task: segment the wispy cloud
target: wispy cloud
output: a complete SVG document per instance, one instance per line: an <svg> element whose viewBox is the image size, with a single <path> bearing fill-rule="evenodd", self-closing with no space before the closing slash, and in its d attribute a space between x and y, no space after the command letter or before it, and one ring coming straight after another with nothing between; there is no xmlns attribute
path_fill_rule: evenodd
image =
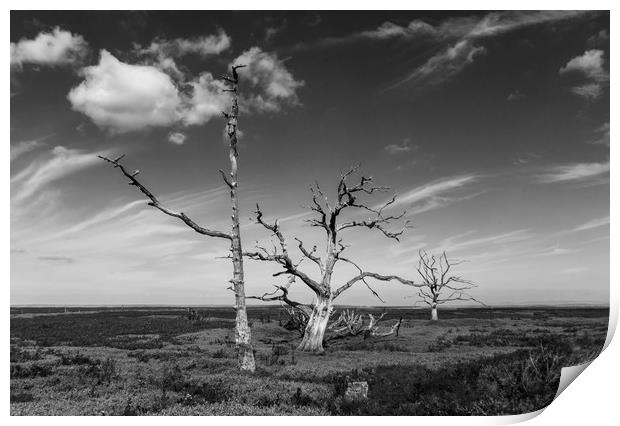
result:
<svg viewBox="0 0 620 426"><path fill-rule="evenodd" d="M521 229L503 233L480 237L465 239L465 237L475 234L472 230L464 233L446 238L439 243L436 251L443 251L456 252L480 246L499 245L508 244L523 241L532 238L531 229Z"/></svg>
<svg viewBox="0 0 620 426"><path fill-rule="evenodd" d="M397 87L410 81L424 81L430 84L438 84L452 77L474 62L478 57L487 52L487 47L478 44L485 39L493 37L530 26L570 19L583 14L583 12L559 11L505 11L503 12L493 12L481 17L474 16L448 19L435 26L430 27L422 21L413 21L409 26L415 22L419 33L423 31L425 36L432 35L435 42L439 47L439 51L424 62L395 84L391 88ZM391 28L390 34L394 35L405 34L412 38L413 32L401 31Z"/></svg>
<svg viewBox="0 0 620 426"><path fill-rule="evenodd" d="M610 146L610 123L606 122L599 127L594 131L596 138L590 143L604 145L608 147Z"/></svg>
<svg viewBox="0 0 620 426"><path fill-rule="evenodd" d="M389 144L383 149L390 155L396 155L408 152L416 151L418 147L417 145L411 145L409 138L405 138L401 144Z"/></svg>
<svg viewBox="0 0 620 426"><path fill-rule="evenodd" d="M65 256L39 256L38 259L41 260L54 262L67 263L74 263L76 260L74 258Z"/></svg>
<svg viewBox="0 0 620 426"><path fill-rule="evenodd" d="M393 206L406 205L410 206L423 201L428 202L433 200L440 201L438 197L442 194L456 190L480 180L478 175L462 175L443 179L440 179L407 191L399 196Z"/></svg>
<svg viewBox="0 0 620 426"><path fill-rule="evenodd" d="M101 163L96 155L108 155L110 151L106 150L95 152L89 152L57 146L51 150L51 155L42 160L35 161L11 178L12 192L12 202L19 202L23 201L31 196L47 185L64 177L84 169Z"/></svg>
<svg viewBox="0 0 620 426"><path fill-rule="evenodd" d="M549 168L547 172L535 176L535 182L544 183L588 182L593 183L603 183L608 181L600 177L606 174L610 171L610 163L608 161L600 163L578 163L554 166Z"/></svg>
<svg viewBox="0 0 620 426"><path fill-rule="evenodd" d="M593 229L605 226L610 224L610 217L609 216L605 217L593 219L578 226L573 229L572 232L579 232Z"/></svg>

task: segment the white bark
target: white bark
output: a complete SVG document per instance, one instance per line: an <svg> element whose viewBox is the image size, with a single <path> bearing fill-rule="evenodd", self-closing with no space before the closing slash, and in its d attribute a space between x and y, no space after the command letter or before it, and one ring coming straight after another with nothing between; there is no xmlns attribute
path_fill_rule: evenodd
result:
<svg viewBox="0 0 620 426"><path fill-rule="evenodd" d="M435 305L433 305L431 311L431 320L433 321L437 321L438 319L438 315L437 306Z"/></svg>
<svg viewBox="0 0 620 426"><path fill-rule="evenodd" d="M318 352L324 352L323 343L325 333L331 313L333 309L331 298L327 298L319 296L318 295L314 305L306 327L303 338L297 349L301 351Z"/></svg>

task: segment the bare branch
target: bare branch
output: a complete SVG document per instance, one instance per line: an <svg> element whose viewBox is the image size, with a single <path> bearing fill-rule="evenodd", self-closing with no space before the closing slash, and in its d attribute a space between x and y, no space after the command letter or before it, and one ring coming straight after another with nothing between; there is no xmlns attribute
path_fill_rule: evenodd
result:
<svg viewBox="0 0 620 426"><path fill-rule="evenodd" d="M256 222L270 231L279 240L281 253L276 253L268 254L264 248L262 252L244 252L244 255L254 260L278 262L283 267L284 271L273 275L275 276L287 273L293 275L299 278L317 294L322 294L322 289L320 285L306 274L298 269L292 260L289 255L286 241L281 231L277 219L272 225L264 221L262 211L257 203L256 216Z"/></svg>
<svg viewBox="0 0 620 426"><path fill-rule="evenodd" d="M130 180L129 184L137 187L150 201L148 205L156 208L165 214L182 220L185 224L199 233L204 235L231 240L232 238L230 234L219 231L207 229L198 225L186 215L182 212L178 213L166 208L160 204L159 200L143 185L135 177L140 171L135 171L130 174L120 162L124 155L121 156L113 160L103 156L97 156L101 159L111 164L116 168L119 168L124 175Z"/></svg>
<svg viewBox="0 0 620 426"><path fill-rule="evenodd" d="M398 281L402 284L417 287L423 286L423 284L417 284L414 282L395 275L382 275L377 273L371 272L362 272L337 289L332 293L332 298L334 299L357 282L367 277L382 281L390 281L394 280Z"/></svg>
<svg viewBox="0 0 620 426"><path fill-rule="evenodd" d="M294 238L298 243L299 250L303 253L303 255L317 264L321 272L323 272L323 265L322 261L319 257L314 254L317 250L317 246L316 245L309 251L303 246L303 242L298 238Z"/></svg>

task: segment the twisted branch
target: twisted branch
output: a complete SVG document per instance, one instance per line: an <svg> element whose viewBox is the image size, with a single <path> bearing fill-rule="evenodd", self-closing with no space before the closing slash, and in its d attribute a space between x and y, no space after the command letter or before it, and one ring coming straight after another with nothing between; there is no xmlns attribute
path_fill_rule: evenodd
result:
<svg viewBox="0 0 620 426"><path fill-rule="evenodd" d="M156 208L165 214L180 219L188 226L198 233L209 236L231 240L232 236L227 233L206 228L200 226L182 212L177 213L161 205L158 199L142 184L135 177L140 173L138 169L130 174L120 162L124 155L122 155L115 159L111 159L104 156L98 156L98 157L114 166L114 168L119 168L122 173L130 180L129 184L137 187L149 200L148 205Z"/></svg>

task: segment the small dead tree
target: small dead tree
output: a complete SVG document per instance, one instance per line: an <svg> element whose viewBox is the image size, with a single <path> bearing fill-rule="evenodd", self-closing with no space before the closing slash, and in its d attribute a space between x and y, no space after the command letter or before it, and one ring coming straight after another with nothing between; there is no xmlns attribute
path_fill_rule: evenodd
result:
<svg viewBox="0 0 620 426"><path fill-rule="evenodd" d="M238 141L238 130L237 126L239 111L238 98L239 76L237 70L246 65L234 65L231 70L231 74L222 77L231 87L225 91L232 93L231 111L222 113L226 120L226 133L229 143L229 149L230 171L228 175L222 170L218 170L230 191L232 214L232 223L231 232L226 232L209 229L198 225L183 212L176 212L164 207L156 197L141 183L137 180L138 170L129 172L120 162L124 155L113 159L100 156L100 158L117 168L129 179L129 184L137 187L149 200L148 205L160 210L164 214L178 219L198 233L206 236L228 240L230 243L231 257L233 265L233 278L230 280L235 297L236 323L235 333L240 369L246 371L255 371L255 363L251 342L251 332L248 323L245 299L243 260L239 222L239 215L237 163L238 153L237 145Z"/></svg>
<svg viewBox="0 0 620 426"><path fill-rule="evenodd" d="M257 204L256 223L268 230L277 241L272 248L257 247L258 251L243 253L251 259L278 263L283 268L273 276L284 275L290 276L289 284L284 288L279 286L274 293L269 293L257 298L270 301L279 300L300 311L304 312L308 319L302 340L298 348L303 351L322 352L324 337L335 299L358 282L364 283L373 294L381 300L378 294L368 283L367 278L383 281L396 280L406 285L417 286L414 282L394 275L386 275L365 271L357 264L342 255L347 247L339 235L346 230L363 228L379 230L385 237L398 241L409 224L405 220L402 229L390 232L387 227L405 216L406 211L396 215L384 213L397 200L395 195L388 201L379 207L372 207L360 200L360 196L390 190L386 187L373 186L371 177L362 176L358 183L350 185L348 179L359 170L357 165L341 175L337 188L337 197L333 205L317 183L310 187L312 195L312 204L308 207L317 217L306 220L310 225L322 229L326 237L326 250L324 258L317 255L317 247L307 248L301 240L296 238L298 248L303 256L299 262L295 263L290 255L287 242L277 220L272 224L264 220L263 213ZM290 300L288 296L288 287L297 279L301 280L315 295L313 304L307 305ZM359 272L348 281L335 288L332 287L332 276L336 265L341 262L352 265ZM318 269L320 277L317 281L300 269L300 263L304 260L312 261ZM369 219L342 221L343 213L353 210L363 211L371 214Z"/></svg>
<svg viewBox="0 0 620 426"><path fill-rule="evenodd" d="M426 251L420 250L417 270L422 280L424 286L419 288L418 295L421 299L418 303L422 302L428 305L431 309L431 320L435 321L438 320L438 306L445 303L456 301L472 301L484 305L467 292L471 289L477 287L477 284L460 276L451 274L451 268L464 262L462 261L450 261L444 251L441 255L437 256L433 254L429 255Z"/></svg>

